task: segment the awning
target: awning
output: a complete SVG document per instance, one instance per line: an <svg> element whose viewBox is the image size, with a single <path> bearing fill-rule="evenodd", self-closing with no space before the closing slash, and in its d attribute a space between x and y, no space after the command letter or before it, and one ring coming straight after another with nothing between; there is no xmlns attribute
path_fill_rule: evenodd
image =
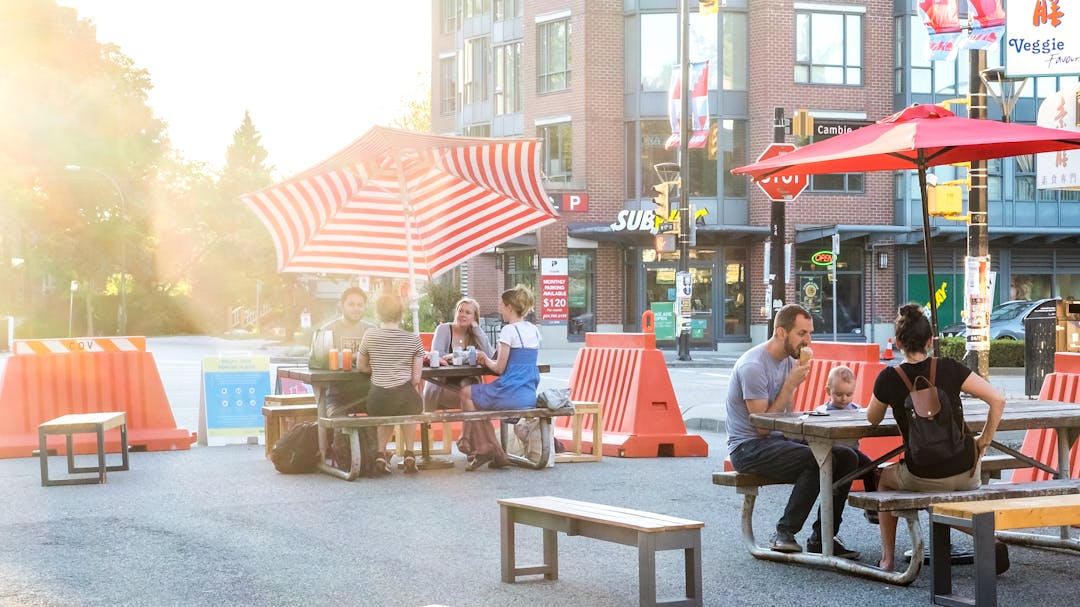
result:
<svg viewBox="0 0 1080 607"><path fill-rule="evenodd" d="M612 230L611 224L600 222L571 222L567 224L569 236L589 240L618 243L624 246L653 246L655 237L650 232L641 230ZM707 225L697 227L697 246L711 246L728 245L733 246L746 245L764 240L769 234L769 228L765 226L739 225Z"/></svg>
<svg viewBox="0 0 1080 607"><path fill-rule="evenodd" d="M899 246L911 246L921 244L923 240L921 226L876 225L870 224L836 224L834 225L795 225L795 242L799 244L829 238L834 234L839 234L841 241L859 238L868 238L872 241L890 238ZM1080 244L1080 228L1058 227L999 227L989 226L988 231L989 241L999 241L999 245L1064 244ZM968 226L960 221L947 225L931 226L932 238L950 242L960 242L966 240L968 233Z"/></svg>

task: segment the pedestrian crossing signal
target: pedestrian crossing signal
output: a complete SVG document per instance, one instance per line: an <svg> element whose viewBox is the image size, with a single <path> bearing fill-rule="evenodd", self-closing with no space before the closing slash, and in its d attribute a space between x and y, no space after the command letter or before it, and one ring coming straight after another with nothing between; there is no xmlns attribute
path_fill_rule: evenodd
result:
<svg viewBox="0 0 1080 607"><path fill-rule="evenodd" d="M655 250L657 254L666 253L673 253L676 249L676 235L668 233L669 234L658 234L655 238Z"/></svg>

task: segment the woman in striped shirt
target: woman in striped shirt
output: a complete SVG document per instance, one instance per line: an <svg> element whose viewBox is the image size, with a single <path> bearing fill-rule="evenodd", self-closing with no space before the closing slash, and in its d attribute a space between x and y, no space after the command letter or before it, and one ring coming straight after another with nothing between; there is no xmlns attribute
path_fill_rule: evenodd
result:
<svg viewBox="0 0 1080 607"><path fill-rule="evenodd" d="M357 365L359 371L371 373L371 384L367 399L367 413L372 416L411 415L422 413L422 400L417 388L421 380L422 364L425 351L419 336L400 329L404 308L400 298L390 294L383 294L376 301L376 316L380 324L366 332L359 347ZM393 426L379 426L377 430L379 455L376 460L376 474L389 474L391 455L382 451L393 433ZM406 450L404 458L404 469L407 474L417 473L415 457L411 450ZM402 437L406 445L413 446L415 425L407 424L402 426Z"/></svg>

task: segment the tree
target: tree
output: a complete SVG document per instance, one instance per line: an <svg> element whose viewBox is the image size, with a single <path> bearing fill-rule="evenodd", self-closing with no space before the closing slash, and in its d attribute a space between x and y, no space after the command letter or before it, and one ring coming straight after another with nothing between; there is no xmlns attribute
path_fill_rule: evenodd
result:
<svg viewBox="0 0 1080 607"><path fill-rule="evenodd" d="M426 80L421 74L416 74L420 83L411 95L399 99L403 109L402 114L392 120L389 126L396 128L421 132L431 132L431 111L430 88L425 84Z"/></svg>
<svg viewBox="0 0 1080 607"><path fill-rule="evenodd" d="M78 279L92 319L92 296L104 294L120 271L122 251L133 261L124 269L146 268L146 215L140 211L157 161L168 146L163 126L147 105L147 92L151 86L147 71L139 69L116 46L97 43L94 24L78 18L73 9L59 7L53 0L31 0L23 2L5 2L0 8L0 74L4 75L4 91L0 100L0 216L0 229L12 241L17 233L28 282L33 284L25 308L38 316L43 331L56 331L56 326L46 327L47 320L58 315L48 305L61 298L66 305L68 279ZM64 171L69 164L86 168L76 173Z"/></svg>

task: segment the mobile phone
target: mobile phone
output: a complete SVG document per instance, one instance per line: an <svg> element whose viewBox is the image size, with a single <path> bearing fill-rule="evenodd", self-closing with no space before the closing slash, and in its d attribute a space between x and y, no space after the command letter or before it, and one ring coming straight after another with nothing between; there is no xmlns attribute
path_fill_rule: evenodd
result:
<svg viewBox="0 0 1080 607"><path fill-rule="evenodd" d="M828 416L829 414L828 412L824 411L820 411L814 410L809 413L809 415L814 416Z"/></svg>

